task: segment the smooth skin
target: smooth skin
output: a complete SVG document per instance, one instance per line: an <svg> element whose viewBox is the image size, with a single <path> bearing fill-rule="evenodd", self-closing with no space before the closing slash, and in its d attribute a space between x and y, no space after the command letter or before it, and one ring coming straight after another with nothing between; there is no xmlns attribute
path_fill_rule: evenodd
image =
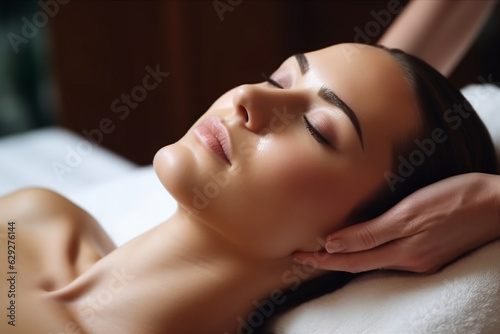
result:
<svg viewBox="0 0 500 334"><path fill-rule="evenodd" d="M104 333L138 334L236 333L239 319L246 319L257 301L270 298L281 299L281 292L325 272L293 263L293 254L298 251L314 251L329 232L347 225L346 217L351 210L385 182L383 175L392 165L392 147L402 135L411 131L420 118L417 104L400 67L386 52L377 48L352 44L341 44L305 54L308 71L292 56L271 77L271 82L239 86L223 95L178 142L161 149L154 158L154 168L161 182L179 204L177 212L167 221L116 249L95 221L85 212L64 198L47 190L30 189L17 192L0 199L0 244L8 243L8 220L16 222L18 314L16 327L9 326L7 321L0 322L0 333ZM197 134L200 124L217 117L228 133L231 148L226 147L229 161L223 159L200 140ZM326 87L334 91L356 113L363 136L363 142L348 115L321 97L317 92ZM210 199L207 205L197 205L195 188ZM7 291L10 283L2 278L0 290ZM7 256L1 256L0 267L7 268ZM214 177L220 181L216 193ZM319 140L318 134L318 130L327 142ZM355 51L356 57L345 57Z"/></svg>
<svg viewBox="0 0 500 334"><path fill-rule="evenodd" d="M317 262L317 268L337 271L360 272L383 268L425 273L433 273L460 256L500 237L500 176L473 173L461 175L440 181L412 194L384 214L372 220L355 225L336 232L327 237L326 250L332 254ZM387 47L398 48L420 57L425 60L445 75L449 75L468 48L497 1L464 1L444 0L424 1L412 1L396 20L379 42ZM295 253L295 259L299 264L310 258L311 254L305 253Z"/></svg>

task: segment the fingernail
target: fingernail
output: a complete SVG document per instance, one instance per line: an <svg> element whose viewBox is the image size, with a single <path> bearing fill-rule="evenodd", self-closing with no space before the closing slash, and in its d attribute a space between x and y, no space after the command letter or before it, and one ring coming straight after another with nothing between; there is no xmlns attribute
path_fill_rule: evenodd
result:
<svg viewBox="0 0 500 334"><path fill-rule="evenodd" d="M326 243L325 247L328 253L334 253L343 251L346 248L344 243L340 240L336 239L335 240L329 241Z"/></svg>

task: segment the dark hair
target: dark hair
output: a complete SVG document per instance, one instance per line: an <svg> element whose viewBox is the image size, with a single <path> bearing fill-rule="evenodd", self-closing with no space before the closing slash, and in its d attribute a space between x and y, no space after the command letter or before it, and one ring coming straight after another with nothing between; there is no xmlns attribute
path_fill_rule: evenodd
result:
<svg viewBox="0 0 500 334"><path fill-rule="evenodd" d="M393 162L392 171L387 171L384 176L386 181L373 195L353 212L351 222L355 223L375 218L389 209L410 194L419 189L443 179L456 175L473 172L497 174L498 169L494 146L488 131L476 112L460 91L451 84L448 79L424 61L399 49L390 49L380 45L374 46L386 51L398 62L417 101L421 114L416 133L410 134L393 148Z"/></svg>
<svg viewBox="0 0 500 334"><path fill-rule="evenodd" d="M375 46L387 52L398 62L415 97L421 112L420 123L416 127L416 133L409 134L393 147L393 168L385 174L386 182L366 201L356 208L349 219L353 223L360 222L374 218L385 212L408 195L419 189L438 181L455 175L473 172L497 174L498 170L494 147L489 133L474 109L457 88L436 70L420 59L397 49L390 49L376 44ZM295 291L286 293L286 304L281 310L286 310L295 305L312 299L341 287L357 275L343 272L332 272L304 283Z"/></svg>

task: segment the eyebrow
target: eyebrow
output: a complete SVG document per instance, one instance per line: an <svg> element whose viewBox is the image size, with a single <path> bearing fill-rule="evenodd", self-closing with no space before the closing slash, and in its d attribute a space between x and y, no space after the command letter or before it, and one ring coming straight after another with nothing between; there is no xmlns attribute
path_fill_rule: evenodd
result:
<svg viewBox="0 0 500 334"><path fill-rule="evenodd" d="M303 53L298 53L300 54L295 54L294 56L297 61L302 74L303 75L305 75L309 69L309 63L307 59Z"/></svg>
<svg viewBox="0 0 500 334"><path fill-rule="evenodd" d="M337 107L343 111L351 121L356 131L363 149L364 151L364 145L363 138L359 121L356 115L348 105L341 99L331 90L327 86L322 86L319 91L318 94L322 99L331 104Z"/></svg>
<svg viewBox="0 0 500 334"><path fill-rule="evenodd" d="M355 129L363 149L364 151L364 144L363 137L360 124L358 119L356 115L350 107L337 95L329 88L325 85L323 85L318 92L319 97L330 104L338 108L343 111L352 123ZM309 69L309 63L306 57L303 53L299 53L294 55L294 56L298 63L302 75L305 75Z"/></svg>

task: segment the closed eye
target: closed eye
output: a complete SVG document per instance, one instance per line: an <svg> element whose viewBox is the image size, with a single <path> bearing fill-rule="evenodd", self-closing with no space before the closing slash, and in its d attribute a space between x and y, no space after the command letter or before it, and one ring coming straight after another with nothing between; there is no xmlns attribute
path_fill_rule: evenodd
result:
<svg viewBox="0 0 500 334"><path fill-rule="evenodd" d="M315 127L311 125L311 124L305 116L303 116L304 122L306 128L314 139L319 143L325 145L329 145L330 143ZM276 81L270 77L263 73L262 72L262 76L266 82L267 82L273 86L277 87L278 88L283 89L285 88Z"/></svg>
<svg viewBox="0 0 500 334"><path fill-rule="evenodd" d="M285 88L276 81L267 75L263 73L261 73L261 74L265 81L274 86L281 89L283 89Z"/></svg>
<svg viewBox="0 0 500 334"><path fill-rule="evenodd" d="M303 116L304 122L307 129L314 139L319 143L325 145L329 145L330 143L320 132L313 127L306 117L307 116Z"/></svg>

